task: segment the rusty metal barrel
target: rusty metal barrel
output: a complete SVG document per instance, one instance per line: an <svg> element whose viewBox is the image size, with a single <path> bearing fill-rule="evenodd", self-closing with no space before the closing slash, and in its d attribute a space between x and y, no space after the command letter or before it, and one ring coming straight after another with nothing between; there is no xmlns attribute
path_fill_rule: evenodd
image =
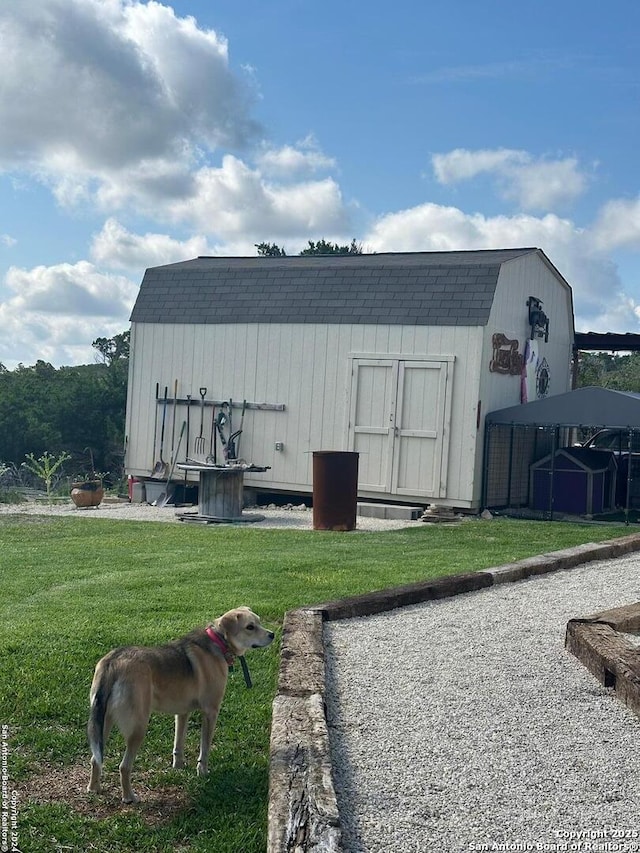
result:
<svg viewBox="0 0 640 853"><path fill-rule="evenodd" d="M346 451L313 451L313 529L318 530L351 531L356 528L358 469L358 453Z"/></svg>

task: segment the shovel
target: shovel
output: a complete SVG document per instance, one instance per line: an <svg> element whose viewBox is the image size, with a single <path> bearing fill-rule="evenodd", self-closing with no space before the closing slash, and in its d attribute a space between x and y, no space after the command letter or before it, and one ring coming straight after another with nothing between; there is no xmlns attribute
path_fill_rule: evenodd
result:
<svg viewBox="0 0 640 853"><path fill-rule="evenodd" d="M168 465L163 459L164 438L166 417L168 389L165 385L164 394L163 408L160 445L160 458L156 463L150 477L157 479L163 479L166 475Z"/></svg>
<svg viewBox="0 0 640 853"><path fill-rule="evenodd" d="M175 455L173 459L167 480L166 490L153 502L152 506L164 507L169 502L170 498L169 489L171 478L173 474L181 443L186 427L186 421L183 421L182 427L180 433Z"/></svg>

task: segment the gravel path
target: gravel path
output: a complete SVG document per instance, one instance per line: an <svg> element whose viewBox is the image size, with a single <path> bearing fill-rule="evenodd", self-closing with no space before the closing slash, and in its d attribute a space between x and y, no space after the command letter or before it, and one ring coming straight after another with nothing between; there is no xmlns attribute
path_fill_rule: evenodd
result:
<svg viewBox="0 0 640 853"><path fill-rule="evenodd" d="M640 851L640 720L598 682L563 646L568 619L640 600L640 555L635 555L373 616L326 624L327 698L334 772L346 852L353 853L453 853L482 850L553 851Z"/></svg>
<svg viewBox="0 0 640 853"><path fill-rule="evenodd" d="M0 504L0 515L20 514L39 515L52 515L88 519L104 518L143 521L179 522L178 513L197 512L197 507L187 507L177 508L171 505L164 507L155 507L145 503L113 502L106 500L97 507L78 509L70 500L66 503L49 505L45 502L30 501L22 504ZM313 530L313 514L311 510L304 511L293 509L270 509L261 507L247 510L247 514L258 513L265 516L265 521L241 525L253 529L271 528ZM423 523L418 521L376 519L368 517L357 516L356 532L379 531L415 526Z"/></svg>

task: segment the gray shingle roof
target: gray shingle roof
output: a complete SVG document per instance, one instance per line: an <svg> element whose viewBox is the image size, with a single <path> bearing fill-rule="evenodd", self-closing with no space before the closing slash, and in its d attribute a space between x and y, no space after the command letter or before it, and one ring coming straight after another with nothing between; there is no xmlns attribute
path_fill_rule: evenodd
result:
<svg viewBox="0 0 640 853"><path fill-rule="evenodd" d="M488 425L543 426L592 426L612 428L640 428L640 394L632 392L625 392L598 387L588 386L579 389L488 413L485 419Z"/></svg>
<svg viewBox="0 0 640 853"><path fill-rule="evenodd" d="M136 323L228 324L233 323L332 323L423 325L487 325L501 265L507 261L539 250L532 248L519 249L333 256L299 256L280 258L250 257L245 258L205 257L147 269L130 320Z"/></svg>

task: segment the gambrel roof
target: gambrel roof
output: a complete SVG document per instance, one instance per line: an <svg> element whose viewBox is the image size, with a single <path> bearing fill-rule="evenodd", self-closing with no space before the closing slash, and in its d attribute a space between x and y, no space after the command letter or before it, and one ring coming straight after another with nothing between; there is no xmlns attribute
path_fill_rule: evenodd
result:
<svg viewBox="0 0 640 853"><path fill-rule="evenodd" d="M554 270L542 251L535 248L446 252L272 257L205 257L147 269L131 317L133 323L229 324L234 323L326 323L476 326L487 324L501 267L505 262L535 252Z"/></svg>

